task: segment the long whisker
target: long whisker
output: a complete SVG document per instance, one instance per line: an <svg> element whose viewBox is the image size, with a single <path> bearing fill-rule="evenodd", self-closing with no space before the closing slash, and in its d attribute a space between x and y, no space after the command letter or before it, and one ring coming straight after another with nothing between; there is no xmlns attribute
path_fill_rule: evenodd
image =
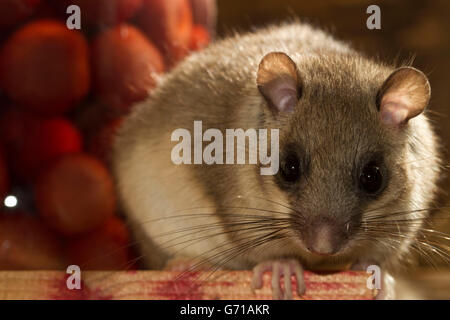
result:
<svg viewBox="0 0 450 320"><path fill-rule="evenodd" d="M212 212L210 213L200 213L173 215L168 215L164 217L159 218L140 221L140 224L154 223L166 220L179 219L197 218L210 217L217 217L218 212ZM219 209L234 209L245 210L258 211L262 213L273 213L283 215L288 215L291 213L287 212L250 207L246 207L242 206L242 207L237 206L231 207L223 206ZM269 216L264 215L240 214L221 213L223 215L240 217L239 216L247 216L258 218L266 218ZM179 212L195 210L208 209L217 209L213 206L208 207L197 207L185 209L178 210L174 212Z"/></svg>
<svg viewBox="0 0 450 320"><path fill-rule="evenodd" d="M272 230L274 229L274 225L270 225L266 226L255 226L243 228L235 230L231 230L221 231L214 234L210 234L203 236L195 238L192 238L187 240L167 247L166 245L165 249L172 247L177 246L188 243L188 246L199 242L199 241L211 238L222 235L230 234L239 232L241 233L245 231L251 231L258 230L256 231ZM185 248L187 247L180 249L181 250Z"/></svg>
<svg viewBox="0 0 450 320"><path fill-rule="evenodd" d="M184 276L187 273L189 273L198 268L202 265L206 264L210 262L214 262L213 266L217 267L213 270L218 270L217 266L220 268L221 265L223 265L223 260L220 259L215 262L216 258L227 254L231 252L231 254L238 252L236 256L250 249L254 246L257 246L268 241L267 238L271 235L281 231L280 230L276 230L261 236L255 239L251 238L250 240L239 243L237 247L232 247L225 250L220 251L212 255L208 256L208 258L204 259L197 263L186 271L181 274L180 277ZM228 245L227 241L224 245ZM198 259L199 255L195 258ZM214 251L218 249L216 248Z"/></svg>
<svg viewBox="0 0 450 320"><path fill-rule="evenodd" d="M390 217L407 214L424 212L426 211L430 211L440 209L450 208L450 206L442 206L438 207L430 207L421 209L409 210L394 212L390 212L372 217L368 217L364 220L370 221L371 220L383 218Z"/></svg>

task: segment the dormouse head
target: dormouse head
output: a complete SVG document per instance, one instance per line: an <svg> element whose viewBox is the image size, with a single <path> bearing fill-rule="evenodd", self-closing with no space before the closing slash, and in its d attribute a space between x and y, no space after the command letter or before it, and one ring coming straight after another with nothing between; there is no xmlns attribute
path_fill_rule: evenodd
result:
<svg viewBox="0 0 450 320"><path fill-rule="evenodd" d="M337 255L350 250L362 241L372 242L389 236L389 230L373 227L392 217L399 218L398 212L412 210L410 205L413 201L415 177L404 164L424 156L433 149L416 142L420 136L433 134L423 122L427 120L421 115L429 103L431 93L428 78L420 71L410 66L394 69L380 65L359 56L337 54L295 55L291 57L281 52L273 52L264 56L259 66L256 82L267 118L271 125L280 127L280 170L272 179L279 190L284 193L292 208L290 230L297 238L303 250L316 255ZM405 234L412 230L405 226Z"/></svg>

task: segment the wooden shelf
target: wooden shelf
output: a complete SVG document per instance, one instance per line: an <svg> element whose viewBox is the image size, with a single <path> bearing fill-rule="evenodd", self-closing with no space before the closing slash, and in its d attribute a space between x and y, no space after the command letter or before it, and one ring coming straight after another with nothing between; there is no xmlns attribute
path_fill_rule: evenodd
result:
<svg viewBox="0 0 450 320"><path fill-rule="evenodd" d="M251 278L251 272L243 271L235 271L231 272L219 271L212 274L207 272L191 273L183 277L177 272L139 271L117 272L82 272L82 290L69 290L66 284L68 275L59 271L1 271L0 276L0 299L62 300L83 300L150 299L189 300L218 299L226 300L249 299L271 299L270 274L265 274L263 288L253 293L250 288ZM364 272L345 272L325 275L321 275L305 272L305 280L308 292L301 299L373 299L373 292L366 287L368 274Z"/></svg>

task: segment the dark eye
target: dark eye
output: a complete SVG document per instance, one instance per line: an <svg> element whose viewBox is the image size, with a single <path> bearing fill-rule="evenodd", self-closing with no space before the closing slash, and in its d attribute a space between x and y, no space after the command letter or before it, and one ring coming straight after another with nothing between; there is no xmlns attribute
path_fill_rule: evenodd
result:
<svg viewBox="0 0 450 320"><path fill-rule="evenodd" d="M364 168L361 173L360 178L360 188L367 193L371 194L375 194L380 190L383 184L383 176L380 167L373 163L368 163Z"/></svg>
<svg viewBox="0 0 450 320"><path fill-rule="evenodd" d="M300 162L297 156L293 154L287 156L282 164L281 169L281 173L284 180L290 182L295 182L299 179L300 175Z"/></svg>

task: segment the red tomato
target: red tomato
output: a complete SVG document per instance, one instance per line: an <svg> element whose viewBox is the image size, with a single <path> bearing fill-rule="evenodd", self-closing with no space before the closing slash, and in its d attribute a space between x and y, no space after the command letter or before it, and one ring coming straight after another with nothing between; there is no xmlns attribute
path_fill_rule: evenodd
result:
<svg viewBox="0 0 450 320"><path fill-rule="evenodd" d="M156 45L166 56L168 63L172 66L187 55L189 51L189 45L193 24L192 11L189 0L144 0L144 4L137 17L138 24Z"/></svg>
<svg viewBox="0 0 450 320"><path fill-rule="evenodd" d="M69 263L78 265L85 270L124 270L134 266L129 240L129 234L127 228L121 220L113 216L102 226L98 229L90 233L78 236L69 241L68 247Z"/></svg>
<svg viewBox="0 0 450 320"><path fill-rule="evenodd" d="M35 200L38 211L47 222L51 226L63 234L72 235L90 231L96 228L114 214L116 207L116 201L113 182L109 172L99 160L84 154L66 155L59 159L40 176L35 186Z"/></svg>
<svg viewBox="0 0 450 320"><path fill-rule="evenodd" d="M190 50L197 51L202 49L206 47L210 42L210 37L209 33L203 26L197 25L193 28L192 32L190 44Z"/></svg>
<svg viewBox="0 0 450 320"><path fill-rule="evenodd" d="M22 213L7 214L0 215L0 269L5 270L61 270L66 268L65 254L61 245L62 241L54 234L38 219Z"/></svg>
<svg viewBox="0 0 450 320"><path fill-rule="evenodd" d="M11 110L3 116L0 122L1 127L0 132L9 152L9 159L12 168L16 175L23 180L31 181L46 167L63 154L81 152L82 140L80 133L67 119L60 117L45 118L36 116L23 112L15 110Z"/></svg>
<svg viewBox="0 0 450 320"><path fill-rule="evenodd" d="M164 62L159 52L138 29L128 25L121 25L108 30L98 35L93 44L92 49L93 73L93 83L95 92L97 93L105 104L118 108L128 108L135 102L145 99L148 95L149 90L153 88L156 84L155 76L164 71Z"/></svg>
<svg viewBox="0 0 450 320"><path fill-rule="evenodd" d="M45 114L60 114L69 110L88 93L90 77L89 70L89 56L87 43L79 31L69 30L64 23L50 20L41 20L28 24L13 34L5 44L0 54L0 82L7 95L14 101L30 110Z"/></svg>

